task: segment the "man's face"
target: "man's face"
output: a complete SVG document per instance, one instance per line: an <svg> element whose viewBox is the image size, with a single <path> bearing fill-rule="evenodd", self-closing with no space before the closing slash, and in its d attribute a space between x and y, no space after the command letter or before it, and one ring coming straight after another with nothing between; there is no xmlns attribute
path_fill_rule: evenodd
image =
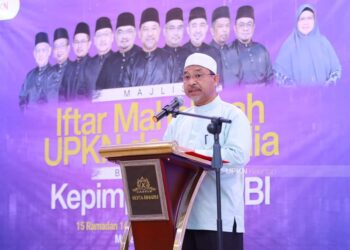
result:
<svg viewBox="0 0 350 250"><path fill-rule="evenodd" d="M219 44L220 45L225 45L227 42L229 38L230 32L230 28L231 24L230 23L230 19L225 17L223 17L215 20L212 26L211 31L212 36L215 42Z"/></svg>
<svg viewBox="0 0 350 250"><path fill-rule="evenodd" d="M113 41L113 33L111 29L109 28L103 28L96 31L94 39L94 43L97 50L97 54L99 55L103 55L107 53L111 50Z"/></svg>
<svg viewBox="0 0 350 250"><path fill-rule="evenodd" d="M133 47L135 41L136 35L136 30L134 26L129 25L127 26L121 26L117 28L115 35L116 39L116 43L118 48L121 52L125 52L129 50Z"/></svg>
<svg viewBox="0 0 350 250"><path fill-rule="evenodd" d="M73 49L75 53L78 58L81 58L87 55L89 51L91 44L91 42L88 35L84 33L78 33L74 36L73 45Z"/></svg>
<svg viewBox="0 0 350 250"><path fill-rule="evenodd" d="M255 20L249 17L243 17L238 19L237 19L235 23L234 29L237 39L241 42L246 44L250 42L251 42L254 32L255 26L254 21Z"/></svg>
<svg viewBox="0 0 350 250"><path fill-rule="evenodd" d="M147 52L149 52L155 50L157 47L158 42L160 34L160 27L158 23L154 21L147 21L141 25L140 34L140 39L142 43L143 50Z"/></svg>
<svg viewBox="0 0 350 250"><path fill-rule="evenodd" d="M54 58L55 58L57 63L60 64L62 64L68 59L70 48L68 41L68 39L64 38L60 38L54 41Z"/></svg>
<svg viewBox="0 0 350 250"><path fill-rule="evenodd" d="M49 60L49 57L51 53L51 48L49 44L44 42L40 43L38 43L35 47L33 53L35 60L38 66L39 67L43 67L47 65Z"/></svg>
<svg viewBox="0 0 350 250"><path fill-rule="evenodd" d="M182 38L183 40L184 29L184 25L182 20L172 20L168 22L167 22L164 29L164 34L166 43L169 47L173 47L175 48L181 46Z"/></svg>
<svg viewBox="0 0 350 250"><path fill-rule="evenodd" d="M196 47L202 46L201 45L205 39L208 29L207 21L203 18L196 18L191 20L188 27L187 26L187 31L190 38L191 43Z"/></svg>
<svg viewBox="0 0 350 250"><path fill-rule="evenodd" d="M185 94L193 101L196 106L201 106L206 104L210 102L217 96L216 87L219 81L219 75L211 75L209 70L205 68L200 66L193 65L185 68L183 77L184 83L183 83Z"/></svg>
<svg viewBox="0 0 350 250"><path fill-rule="evenodd" d="M298 29L302 34L306 35L310 33L313 30L315 23L314 13L308 10L304 10L299 17L297 25Z"/></svg>

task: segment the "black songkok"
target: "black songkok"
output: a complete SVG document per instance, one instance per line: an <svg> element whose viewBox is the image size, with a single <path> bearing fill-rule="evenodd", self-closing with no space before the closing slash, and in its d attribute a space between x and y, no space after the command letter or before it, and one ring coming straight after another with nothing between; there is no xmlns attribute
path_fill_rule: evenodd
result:
<svg viewBox="0 0 350 250"><path fill-rule="evenodd" d="M246 17L250 18L255 19L254 16L254 10L252 6L247 5L246 6L242 6L237 10L236 19L234 20L240 19L238 18Z"/></svg>
<svg viewBox="0 0 350 250"><path fill-rule="evenodd" d="M167 23L172 20L182 20L183 22L183 12L181 8L173 8L169 10L166 14L166 23Z"/></svg>
<svg viewBox="0 0 350 250"><path fill-rule="evenodd" d="M203 19L207 20L205 9L202 7L196 7L192 9L191 9L189 17L189 22L194 19L199 18L205 18Z"/></svg>
<svg viewBox="0 0 350 250"><path fill-rule="evenodd" d="M95 28L95 32L99 30L104 28L108 28L112 29L112 27L110 19L107 17L99 17L101 18L97 19Z"/></svg>
<svg viewBox="0 0 350 250"><path fill-rule="evenodd" d="M125 12L123 13L122 13L118 16L117 21L116 28L123 26L131 26L135 27L135 19L133 14L129 12Z"/></svg>
<svg viewBox="0 0 350 250"><path fill-rule="evenodd" d="M78 23L75 29L74 35L79 34L77 33L82 33L87 34L90 38L90 30L88 24L84 22L79 22L81 23Z"/></svg>
<svg viewBox="0 0 350 250"><path fill-rule="evenodd" d="M64 38L69 39L68 33L66 29L64 28L57 28L54 32L54 41L58 40L56 39Z"/></svg>
<svg viewBox="0 0 350 250"><path fill-rule="evenodd" d="M40 43L48 43L49 45L48 34L44 32L40 32L36 34L35 39L35 45L36 45Z"/></svg>
<svg viewBox="0 0 350 250"><path fill-rule="evenodd" d="M158 24L160 23L159 19L159 15L157 10L154 8L146 8L142 13L140 24L140 26L144 23L150 21L154 21L158 23Z"/></svg>
<svg viewBox="0 0 350 250"><path fill-rule="evenodd" d="M214 23L217 19L222 18L230 18L230 15L228 6L222 6L217 8L213 11L212 16L212 23Z"/></svg>

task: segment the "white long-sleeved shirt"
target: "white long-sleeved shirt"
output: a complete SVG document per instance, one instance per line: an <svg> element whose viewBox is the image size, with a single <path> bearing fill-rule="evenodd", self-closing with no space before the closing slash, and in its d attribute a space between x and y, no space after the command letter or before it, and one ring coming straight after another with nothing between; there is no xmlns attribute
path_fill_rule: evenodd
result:
<svg viewBox="0 0 350 250"><path fill-rule="evenodd" d="M220 139L222 159L230 162L225 163L221 171L221 193L222 213L223 231L228 232L232 232L234 221L237 223L237 232L244 232L244 200L243 196L244 188L244 173L243 168L248 162L250 157L251 141L251 129L249 121L243 112L238 108L229 103L222 101L218 95L211 103L201 106L194 106L186 110L185 112L203 115L221 117L232 120L231 124L223 123ZM193 149L197 152L211 157L213 153L212 149L214 141L214 136L207 131L207 126L211 121L187 116L179 115L171 121L164 135L163 139L167 141L175 140L181 146ZM187 229L200 230L217 230L217 213L216 184L215 171L209 171L202 183L194 203L188 223Z"/></svg>

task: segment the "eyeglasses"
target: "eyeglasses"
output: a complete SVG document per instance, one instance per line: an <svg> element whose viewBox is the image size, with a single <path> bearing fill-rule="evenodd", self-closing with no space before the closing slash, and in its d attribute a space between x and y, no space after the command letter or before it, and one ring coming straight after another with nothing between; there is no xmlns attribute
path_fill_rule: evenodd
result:
<svg viewBox="0 0 350 250"><path fill-rule="evenodd" d="M118 29L117 32L118 35L129 35L134 33L136 31L133 29L125 29L127 30Z"/></svg>
<svg viewBox="0 0 350 250"><path fill-rule="evenodd" d="M107 32L95 33L95 37L100 38L104 37L102 38L104 38L109 36L113 34L112 33L111 31L105 31Z"/></svg>
<svg viewBox="0 0 350 250"><path fill-rule="evenodd" d="M67 48L68 46L68 44L54 44L54 49L57 50L62 50Z"/></svg>
<svg viewBox="0 0 350 250"><path fill-rule="evenodd" d="M170 31L176 31L174 30L181 31L182 31L184 27L183 26L183 25L176 26L172 25L168 25L170 26L166 26L166 29Z"/></svg>
<svg viewBox="0 0 350 250"><path fill-rule="evenodd" d="M83 44L85 44L89 42L88 40L74 40L73 43L78 45Z"/></svg>
<svg viewBox="0 0 350 250"><path fill-rule="evenodd" d="M183 81L185 82L189 82L191 79L192 78L197 81L199 81L203 79L205 75L206 76L215 76L215 74L211 73L207 74L203 73L196 73L192 75L187 73L183 75Z"/></svg>
<svg viewBox="0 0 350 250"><path fill-rule="evenodd" d="M237 25L239 28L243 28L248 27L246 28L251 28L255 25L254 24L253 22L248 22L246 23L242 22L238 22Z"/></svg>

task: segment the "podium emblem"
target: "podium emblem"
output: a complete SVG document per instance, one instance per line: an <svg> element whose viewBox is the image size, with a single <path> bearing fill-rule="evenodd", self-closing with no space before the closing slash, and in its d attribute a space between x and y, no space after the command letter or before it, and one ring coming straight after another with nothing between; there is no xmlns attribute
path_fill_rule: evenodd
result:
<svg viewBox="0 0 350 250"><path fill-rule="evenodd" d="M137 179L137 186L131 190L134 192L140 194L148 193L152 193L152 192L156 191L156 188L152 187L150 183L149 179L142 176L141 177Z"/></svg>
<svg viewBox="0 0 350 250"><path fill-rule="evenodd" d="M146 160L123 161L119 163L123 174L123 181L128 211L128 214L130 221L143 220L167 220L169 219L164 188L162 169L159 159L150 159Z"/></svg>

